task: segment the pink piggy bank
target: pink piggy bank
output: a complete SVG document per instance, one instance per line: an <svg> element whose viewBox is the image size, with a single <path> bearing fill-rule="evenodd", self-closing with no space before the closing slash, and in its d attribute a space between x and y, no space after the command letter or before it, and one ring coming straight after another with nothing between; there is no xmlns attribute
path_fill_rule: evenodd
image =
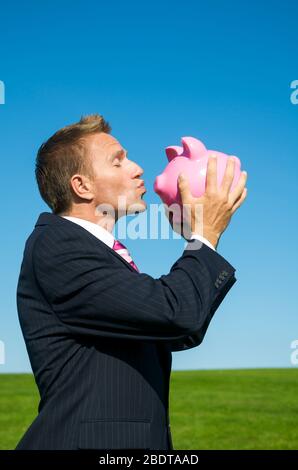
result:
<svg viewBox="0 0 298 470"><path fill-rule="evenodd" d="M183 137L181 140L183 147L177 146L170 146L165 149L167 157L169 162L162 174L156 177L154 184L154 190L161 198L164 203L169 206L175 203L181 207L182 203L178 187L178 175L182 172L187 176L190 186L191 193L195 197L199 197L203 195L205 191L207 164L208 159L210 155L217 155L217 183L220 187L223 178L227 162L227 160L230 156L218 151L208 150L200 140L192 137ZM234 177L230 191L234 189L239 179L241 172L241 161L234 155L235 165ZM181 209L175 211L174 205L173 216L173 220L177 223L181 218Z"/></svg>

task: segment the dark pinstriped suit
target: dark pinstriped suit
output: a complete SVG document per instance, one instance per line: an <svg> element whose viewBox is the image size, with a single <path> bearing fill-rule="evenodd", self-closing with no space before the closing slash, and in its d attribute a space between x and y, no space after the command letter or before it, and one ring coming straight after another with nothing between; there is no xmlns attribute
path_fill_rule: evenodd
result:
<svg viewBox="0 0 298 470"><path fill-rule="evenodd" d="M41 396L38 415L18 444L17 449L172 449L168 407L169 383L171 368L171 351L186 350L201 343L213 314L235 281L234 268L219 254L197 240L188 243L195 249L186 249L167 274L155 279L145 273L139 273L117 253L82 227L59 216L49 213L42 213L26 243L17 290L17 303L20 322L32 367Z"/></svg>

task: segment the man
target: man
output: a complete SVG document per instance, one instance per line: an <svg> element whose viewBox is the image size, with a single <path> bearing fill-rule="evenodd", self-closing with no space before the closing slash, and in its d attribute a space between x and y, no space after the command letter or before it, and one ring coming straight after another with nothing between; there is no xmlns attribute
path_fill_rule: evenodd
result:
<svg viewBox="0 0 298 470"><path fill-rule="evenodd" d="M172 449L168 405L171 351L181 351L200 345L214 313L236 280L235 270L215 249L232 215L244 201L246 174L242 174L237 187L229 194L233 178L233 161L229 161L221 188L217 188L216 159L210 160L207 173L206 193L198 199L192 197L186 180L179 177L179 188L183 204L190 204L189 239L183 254L174 264L168 274L156 279L138 270L125 247L112 236L113 226L122 214L118 202L119 195L125 202L126 214L146 210L141 167L129 159L121 145L110 133L111 128L101 115L91 115L55 133L39 150L36 162L36 177L41 195L53 213L42 213L26 243L17 290L18 313L32 368L41 398L37 416L19 443L16 449ZM197 204L203 204L203 233L195 233L197 213L194 209ZM166 213L172 225L171 211Z"/></svg>

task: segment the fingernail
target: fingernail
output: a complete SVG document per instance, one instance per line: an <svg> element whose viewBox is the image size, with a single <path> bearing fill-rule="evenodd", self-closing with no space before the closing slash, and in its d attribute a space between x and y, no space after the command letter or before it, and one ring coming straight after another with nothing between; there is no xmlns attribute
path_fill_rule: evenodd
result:
<svg viewBox="0 0 298 470"><path fill-rule="evenodd" d="M184 173L180 173L180 176L179 174L180 179L185 179L185 174Z"/></svg>

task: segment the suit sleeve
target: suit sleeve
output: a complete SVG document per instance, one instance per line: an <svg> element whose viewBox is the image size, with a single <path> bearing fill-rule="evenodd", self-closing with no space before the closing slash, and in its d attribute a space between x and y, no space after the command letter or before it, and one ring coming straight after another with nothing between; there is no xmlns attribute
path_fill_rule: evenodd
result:
<svg viewBox="0 0 298 470"><path fill-rule="evenodd" d="M118 259L119 255L101 242L94 243L94 236L86 236L82 230L67 231L57 226L47 228L35 242L32 255L35 277L43 296L60 322L64 324L72 335L82 335L92 337L109 337L127 339L165 341L169 342L174 351L189 348L185 342L189 341L192 347L201 340L216 309L236 280L234 275L235 269L220 255L198 240L191 240L187 245L182 255L171 268L169 273L156 279L147 274L131 270Z"/></svg>

